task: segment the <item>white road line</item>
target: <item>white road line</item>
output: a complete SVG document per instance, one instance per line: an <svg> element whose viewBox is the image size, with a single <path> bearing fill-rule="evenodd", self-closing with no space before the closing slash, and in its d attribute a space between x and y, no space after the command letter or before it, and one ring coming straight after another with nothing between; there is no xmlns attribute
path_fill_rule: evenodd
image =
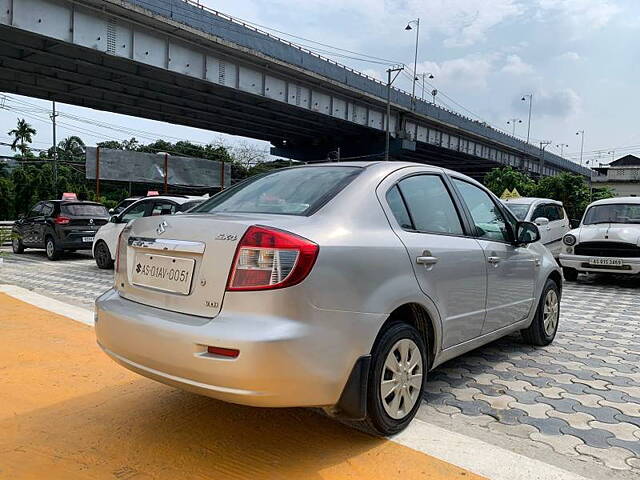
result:
<svg viewBox="0 0 640 480"><path fill-rule="evenodd" d="M87 309L68 304L14 285L0 285L0 292L7 294L15 298L38 307L69 318L79 322L90 326L94 326L94 316L93 312Z"/></svg>
<svg viewBox="0 0 640 480"><path fill-rule="evenodd" d="M407 429L394 437L391 440L413 449L427 454L493 480L588 480L584 477L567 471L546 463L464 435L441 428L418 419L414 419Z"/></svg>

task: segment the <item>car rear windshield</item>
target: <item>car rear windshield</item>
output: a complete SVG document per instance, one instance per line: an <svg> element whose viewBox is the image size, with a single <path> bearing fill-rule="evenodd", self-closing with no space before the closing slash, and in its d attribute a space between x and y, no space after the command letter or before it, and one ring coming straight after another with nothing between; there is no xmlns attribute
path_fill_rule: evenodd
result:
<svg viewBox="0 0 640 480"><path fill-rule="evenodd" d="M108 217L109 213L105 207L101 205L89 204L63 204L61 208L62 213L73 216L83 216L104 217Z"/></svg>
<svg viewBox="0 0 640 480"><path fill-rule="evenodd" d="M627 223L640 224L640 204L627 204L622 203L618 204L609 204L592 206L586 212L583 224L616 223Z"/></svg>
<svg viewBox="0 0 640 480"><path fill-rule="evenodd" d="M508 202L506 205L508 208L515 216L519 221L524 221L530 208L530 204L517 204Z"/></svg>
<svg viewBox="0 0 640 480"><path fill-rule="evenodd" d="M222 212L282 214L303 216L312 214L320 208L347 185L363 170L359 167L345 166L317 166L312 167L287 168L251 178L213 197L199 206L194 208L190 213L218 213Z"/></svg>

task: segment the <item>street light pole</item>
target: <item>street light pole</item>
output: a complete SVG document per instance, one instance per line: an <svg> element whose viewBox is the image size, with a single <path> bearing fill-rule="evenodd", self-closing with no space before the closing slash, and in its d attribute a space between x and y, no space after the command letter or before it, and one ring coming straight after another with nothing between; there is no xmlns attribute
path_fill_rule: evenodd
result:
<svg viewBox="0 0 640 480"><path fill-rule="evenodd" d="M528 145L530 138L531 117L532 113L532 102L533 94L531 93L532 94L527 94L522 97L522 101L526 101L526 100L528 96L529 102L528 123L526 144L527 143Z"/></svg>
<svg viewBox="0 0 640 480"><path fill-rule="evenodd" d="M415 107L415 101L416 99L415 94L415 90L416 84L418 49L419 41L420 19L418 18L409 22L405 28L405 30L410 30L414 29L411 26L412 23L416 25L416 37L415 44L414 67L413 72L414 78L412 88L412 103Z"/></svg>
<svg viewBox="0 0 640 480"><path fill-rule="evenodd" d="M53 175L54 191L54 195L57 195L58 171L58 166L57 143L57 138L56 119L58 115L56 111L56 103L54 99L52 102L52 113L50 117L52 121L52 130L53 152Z"/></svg>
<svg viewBox="0 0 640 480"><path fill-rule="evenodd" d="M434 75L431 73L422 73L418 75L417 74L415 80L417 81L421 76L422 80L422 89L421 100L425 101L424 100L425 87L426 83L426 78L433 79Z"/></svg>
<svg viewBox="0 0 640 480"><path fill-rule="evenodd" d="M517 122L518 123L522 123L522 120L521 120L517 118L512 118L508 120L507 123L508 124L512 125L512 136L515 136L515 131Z"/></svg>
<svg viewBox="0 0 640 480"><path fill-rule="evenodd" d="M581 141L580 160L580 166L582 166L583 158L584 138L584 130L580 130L576 132L576 135L581 135Z"/></svg>
<svg viewBox="0 0 640 480"><path fill-rule="evenodd" d="M564 146L565 147L569 147L569 145L567 144L559 144L555 146L557 147L555 148L560 148L561 157L563 157Z"/></svg>
<svg viewBox="0 0 640 480"><path fill-rule="evenodd" d="M385 146L385 153L384 160L389 162L390 136L390 126L391 106L390 108L391 100L391 87L393 82L404 68L404 66L400 66L398 67L394 67L387 69L388 78L387 87L387 102L386 123ZM392 75L395 71L395 75L392 80Z"/></svg>

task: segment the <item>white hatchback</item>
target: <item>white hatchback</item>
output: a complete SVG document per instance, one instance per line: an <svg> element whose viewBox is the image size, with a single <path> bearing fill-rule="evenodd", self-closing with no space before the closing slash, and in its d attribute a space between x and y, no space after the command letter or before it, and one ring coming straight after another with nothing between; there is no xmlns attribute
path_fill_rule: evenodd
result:
<svg viewBox="0 0 640 480"><path fill-rule="evenodd" d="M207 197L176 195L161 195L141 198L130 205L120 213L111 217L108 223L101 227L95 235L92 247L92 253L97 265L101 269L111 269L114 265L117 239L124 228L129 222L137 218L152 216L169 215L185 211L203 202Z"/></svg>
<svg viewBox="0 0 640 480"><path fill-rule="evenodd" d="M544 198L522 197L503 200L503 202L516 217L519 221L529 221L534 223L538 226L541 237L541 241L551 252L557 260L562 250L562 238L571 228L569 219L563 206L562 202Z"/></svg>

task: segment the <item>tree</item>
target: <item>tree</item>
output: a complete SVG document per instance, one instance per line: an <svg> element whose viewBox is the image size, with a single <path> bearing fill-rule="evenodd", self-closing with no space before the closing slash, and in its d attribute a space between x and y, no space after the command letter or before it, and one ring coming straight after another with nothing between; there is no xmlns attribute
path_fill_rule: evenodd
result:
<svg viewBox="0 0 640 480"><path fill-rule="evenodd" d="M0 178L0 220L13 220L15 217L15 195L13 182L8 178Z"/></svg>
<svg viewBox="0 0 640 480"><path fill-rule="evenodd" d="M32 143L33 137L36 133L36 130L28 123L23 119L19 119L16 127L7 133L14 138L10 148L13 151L19 150L23 158L29 151L28 144Z"/></svg>
<svg viewBox="0 0 640 480"><path fill-rule="evenodd" d="M58 159L62 160L79 162L84 161L85 155L85 144L78 136L71 136L66 138L58 144Z"/></svg>
<svg viewBox="0 0 640 480"><path fill-rule="evenodd" d="M535 182L527 175L509 166L495 168L488 173L484 179L484 183L496 196L501 196L505 189L513 190L515 188L523 196L529 196L535 188Z"/></svg>

